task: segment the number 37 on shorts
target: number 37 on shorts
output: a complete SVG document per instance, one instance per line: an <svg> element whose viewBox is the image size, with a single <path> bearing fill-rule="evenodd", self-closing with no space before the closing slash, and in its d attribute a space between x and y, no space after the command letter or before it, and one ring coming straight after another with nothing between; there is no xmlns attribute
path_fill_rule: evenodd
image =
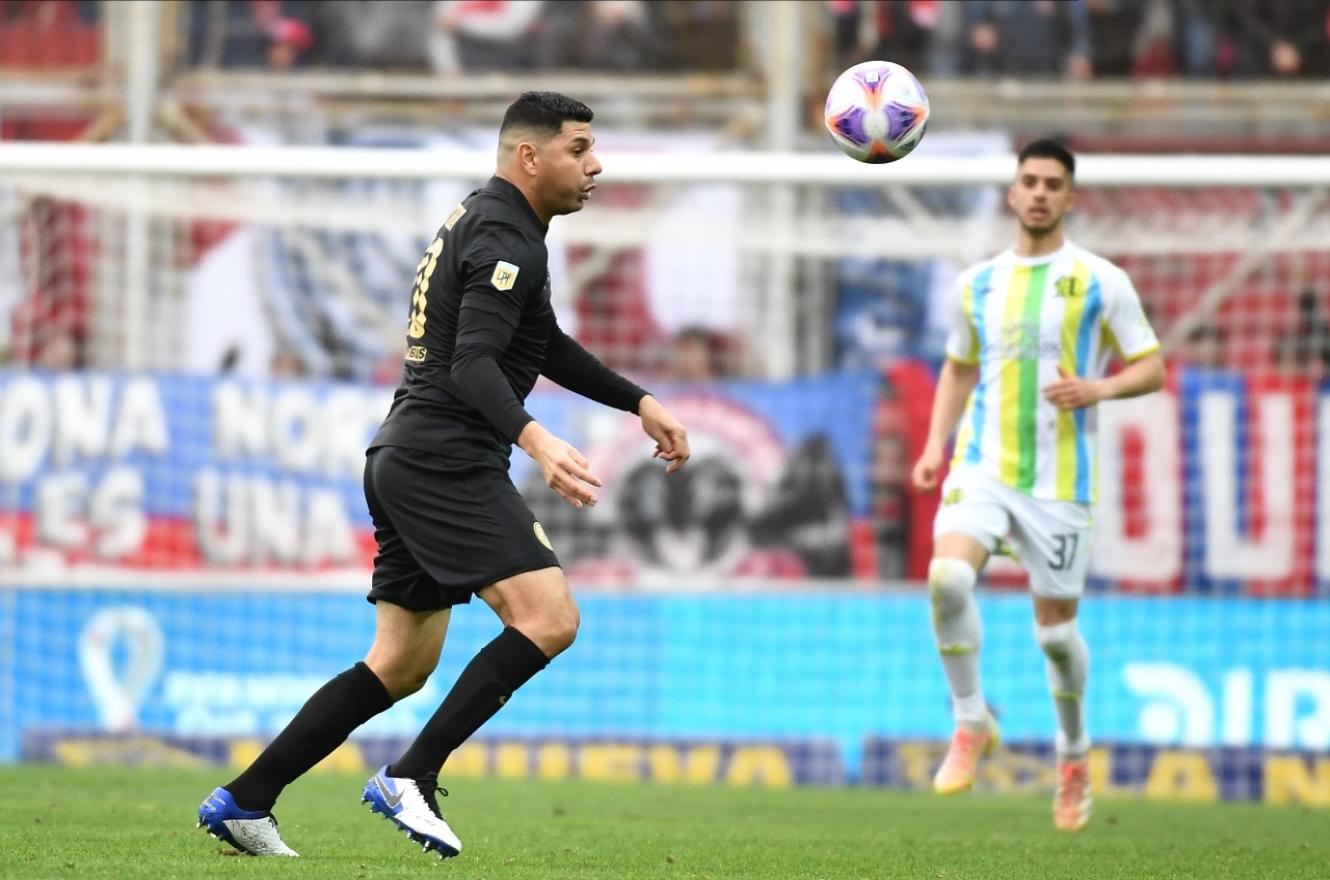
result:
<svg viewBox="0 0 1330 880"><path fill-rule="evenodd" d="M949 532L959 532L972 536L992 552L1007 543L1029 575L1032 593L1051 598L1076 598L1082 594L1089 563L1093 523L1090 507L1082 503L1031 498L985 474L959 469L950 474L943 488L943 504L934 523L934 538Z"/></svg>

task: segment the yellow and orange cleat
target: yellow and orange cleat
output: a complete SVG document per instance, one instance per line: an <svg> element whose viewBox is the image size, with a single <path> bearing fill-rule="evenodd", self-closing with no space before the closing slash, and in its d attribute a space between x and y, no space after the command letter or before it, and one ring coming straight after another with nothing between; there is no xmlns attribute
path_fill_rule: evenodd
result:
<svg viewBox="0 0 1330 880"><path fill-rule="evenodd" d="M1054 797L1053 809L1055 826L1062 831L1080 831L1089 823L1094 805L1088 775L1088 765L1085 759L1069 760L1059 758L1057 766L1058 782Z"/></svg>
<svg viewBox="0 0 1330 880"><path fill-rule="evenodd" d="M1000 732L995 719L990 714L985 723L977 729L960 726L954 732L946 755L934 778L934 789L938 794L947 795L964 792L973 786L979 759L992 754L1000 743Z"/></svg>

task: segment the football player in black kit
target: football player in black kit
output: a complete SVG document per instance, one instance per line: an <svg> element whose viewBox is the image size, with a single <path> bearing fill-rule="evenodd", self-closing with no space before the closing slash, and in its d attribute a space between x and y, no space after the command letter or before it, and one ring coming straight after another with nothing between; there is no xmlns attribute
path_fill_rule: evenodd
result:
<svg viewBox="0 0 1330 880"><path fill-rule="evenodd" d="M443 857L460 853L461 843L443 818L436 802L437 776L445 761L526 682L573 642L580 621L577 608L549 540L508 477L511 444L517 443L539 465L547 485L574 506L595 505L600 481L579 451L535 422L522 405L540 374L590 399L637 415L670 474L690 458L685 428L654 397L606 367L559 328L551 306L545 236L551 217L581 210L602 168L594 155L590 108L557 93L527 92L509 107L501 124L496 175L451 212L419 264L411 297L404 378L367 455L364 484L378 548L369 600L376 604L376 635L367 657L314 692L292 721L235 780L215 790L199 808L199 824L240 851L255 855L297 855L281 839L271 809L282 789L334 750L359 726L422 686L437 664L452 608L478 594L505 624L501 633L472 659L413 744L368 781L362 798L421 845Z"/></svg>

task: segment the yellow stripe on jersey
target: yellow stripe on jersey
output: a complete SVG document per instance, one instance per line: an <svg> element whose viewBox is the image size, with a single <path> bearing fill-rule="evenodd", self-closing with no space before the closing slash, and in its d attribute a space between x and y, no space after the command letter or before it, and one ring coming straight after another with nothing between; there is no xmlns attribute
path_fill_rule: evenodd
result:
<svg viewBox="0 0 1330 880"><path fill-rule="evenodd" d="M1078 375L1078 341L1090 286L1090 269L1083 260L1075 260L1070 277L1070 282L1061 298L1064 310L1060 340L1060 366L1070 375ZM1079 431L1075 413L1070 410L1058 410L1056 425L1056 469L1057 499L1073 501L1076 497L1078 469L1077 443Z"/></svg>
<svg viewBox="0 0 1330 880"><path fill-rule="evenodd" d="M1019 430L1021 371L1022 318L1032 267L1025 265L1018 265L1013 268L1007 285L998 342L1001 354L998 411L999 433L998 459L1000 480L1010 486L1016 486L1018 481L1021 445Z"/></svg>

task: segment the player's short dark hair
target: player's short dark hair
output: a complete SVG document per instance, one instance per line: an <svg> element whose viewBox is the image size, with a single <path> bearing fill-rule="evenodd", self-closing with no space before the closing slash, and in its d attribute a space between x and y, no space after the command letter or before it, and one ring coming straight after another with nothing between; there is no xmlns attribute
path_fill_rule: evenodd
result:
<svg viewBox="0 0 1330 880"><path fill-rule="evenodd" d="M1031 157L1050 158L1060 162L1067 170L1069 177L1075 177L1075 158L1071 151L1060 141L1050 138L1041 138L1027 144L1018 154L1018 167Z"/></svg>
<svg viewBox="0 0 1330 880"><path fill-rule="evenodd" d="M591 122L594 114L588 106L581 102L558 93L541 91L525 91L507 108L500 127L500 135L512 129L525 129L551 137L561 133L564 122L568 120L585 123Z"/></svg>

